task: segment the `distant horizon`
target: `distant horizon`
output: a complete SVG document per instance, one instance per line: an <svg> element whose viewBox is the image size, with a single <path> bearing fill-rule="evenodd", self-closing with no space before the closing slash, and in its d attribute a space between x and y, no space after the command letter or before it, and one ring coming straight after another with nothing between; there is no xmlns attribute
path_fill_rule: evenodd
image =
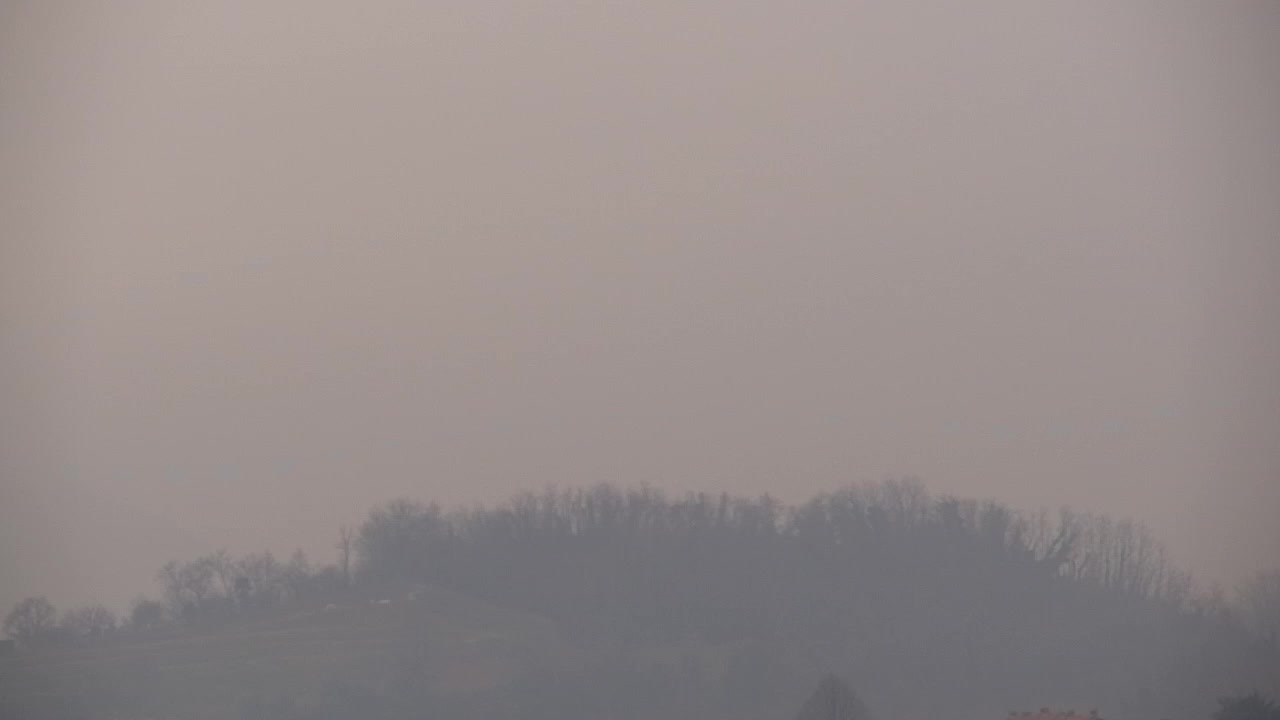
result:
<svg viewBox="0 0 1280 720"><path fill-rule="evenodd" d="M1059 512L1066 511L1087 516L1103 516L1119 522L1132 522L1143 531L1153 532L1152 528L1138 518L1113 515L1095 509L1063 506L1027 508L1010 505L995 497L967 496L933 492L926 481L909 476L888 476L877 481L844 483L799 499L784 499L774 493L738 494L728 491L670 490L644 482L626 485L618 485L604 482L575 485L553 485L519 490L495 501L445 504L427 496L399 495L373 504L353 521L344 524L356 534L370 513L398 500L406 500L428 507L438 507L446 515L461 512L500 509L519 497L544 495L549 490L559 493L608 486L624 492L643 490L656 491L671 501L703 495L714 500L726 495L731 498L752 500L770 497L782 503L785 510L793 510L817 498L850 489L874 489L888 482L918 483L936 501L953 498L963 501L994 502L1010 509L1023 519L1031 519L1041 513L1048 513L1051 519ZM341 527L335 526L329 539L290 545L286 543L278 547L249 547L229 543L208 547L185 556L175 556L167 559L181 562L220 551L229 551L234 555L269 552L281 562L297 551L302 551L316 569L336 564L340 556L336 543ZM32 591L15 593L15 597L47 597L60 611L88 605L100 604L124 615L139 598L160 599L159 584L154 577L160 568L158 564L145 588L109 601L93 594L76 600L59 599L46 593ZM1177 557L1169 557L1173 570L1186 573L1192 578L1192 595L1207 600L1221 592L1229 600L1237 588L1207 581L1177 561ZM1241 582L1251 581L1259 572L1280 572L1280 565L1269 565L1241 578ZM1167 551L1165 540L1153 533L1153 538Z"/></svg>

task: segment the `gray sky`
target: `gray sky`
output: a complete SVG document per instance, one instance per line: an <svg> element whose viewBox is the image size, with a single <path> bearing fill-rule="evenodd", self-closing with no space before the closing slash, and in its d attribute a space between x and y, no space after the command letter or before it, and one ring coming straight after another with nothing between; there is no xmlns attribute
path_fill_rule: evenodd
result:
<svg viewBox="0 0 1280 720"><path fill-rule="evenodd" d="M1280 80L1280 3L945 3L933 8L827 3L0 2L0 606L37 592L64 604L96 599L123 606L166 560L215 550L303 549L329 560L338 525L399 494L457 502L498 499L517 489L601 481L800 497L847 482L914 473L936 491L996 497L1022 507L1069 505L1143 518L1202 579L1229 583L1280 558Z"/></svg>

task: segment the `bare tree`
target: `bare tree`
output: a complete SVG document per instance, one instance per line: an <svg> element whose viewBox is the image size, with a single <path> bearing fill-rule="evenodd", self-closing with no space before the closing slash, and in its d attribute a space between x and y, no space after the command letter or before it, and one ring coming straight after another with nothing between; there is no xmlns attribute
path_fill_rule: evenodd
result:
<svg viewBox="0 0 1280 720"><path fill-rule="evenodd" d="M235 588L235 582L239 575L235 560L226 550L222 549L209 556L206 560L218 582L223 596L232 598Z"/></svg>
<svg viewBox="0 0 1280 720"><path fill-rule="evenodd" d="M3 628L5 634L23 644L27 644L54 630L56 618L56 609L44 596L26 598L16 605L4 619Z"/></svg>
<svg viewBox="0 0 1280 720"><path fill-rule="evenodd" d="M1250 694L1219 699L1219 707L1212 716L1212 720L1280 720L1280 705L1256 691Z"/></svg>
<svg viewBox="0 0 1280 720"><path fill-rule="evenodd" d="M77 636L98 635L115 629L117 625L117 619L115 614L103 605L97 604L66 611L60 624L63 629Z"/></svg>
<svg viewBox="0 0 1280 720"><path fill-rule="evenodd" d="M282 579L290 600L295 602L304 596L312 575L311 567L304 552L300 549L296 549L282 570Z"/></svg>
<svg viewBox="0 0 1280 720"><path fill-rule="evenodd" d="M1091 584L1118 595L1161 601L1177 604L1184 602L1189 592L1189 578L1171 565L1164 546L1156 541L1145 526L1128 519L1118 521L1103 515L1077 514L1064 511L1062 523L1075 542L1067 547L1069 557L1063 566L1063 573L1071 579Z"/></svg>
<svg viewBox="0 0 1280 720"><path fill-rule="evenodd" d="M1259 574L1237 590L1237 602L1246 625L1260 636L1273 642L1280 641L1280 570Z"/></svg>
<svg viewBox="0 0 1280 720"><path fill-rule="evenodd" d="M246 554L237 563L238 572L247 582L237 589L237 598L251 602L258 607L271 607L277 605L287 593L284 566L278 562L270 551Z"/></svg>
<svg viewBox="0 0 1280 720"><path fill-rule="evenodd" d="M130 614L130 625L135 629L143 630L158 627L164 620L164 608L161 602L143 597L139 597L134 602Z"/></svg>
<svg viewBox="0 0 1280 720"><path fill-rule="evenodd" d="M351 581L350 572L350 560L354 542L355 536L350 526L343 524L339 530L339 539L336 547L339 551L340 555L341 569L344 586L350 586Z"/></svg>
<svg viewBox="0 0 1280 720"><path fill-rule="evenodd" d="M214 591L215 565L211 558L207 557L184 563L171 561L162 566L156 575L163 588L166 597L176 616L186 616L199 611Z"/></svg>
<svg viewBox="0 0 1280 720"><path fill-rule="evenodd" d="M797 720L868 720L869 716L868 710L845 683L834 675L828 675L819 684L816 690L805 703L797 716Z"/></svg>

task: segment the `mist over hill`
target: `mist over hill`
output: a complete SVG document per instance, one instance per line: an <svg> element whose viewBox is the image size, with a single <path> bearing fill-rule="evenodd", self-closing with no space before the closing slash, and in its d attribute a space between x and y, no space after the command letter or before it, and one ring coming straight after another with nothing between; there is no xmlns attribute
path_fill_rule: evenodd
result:
<svg viewBox="0 0 1280 720"><path fill-rule="evenodd" d="M0 0L0 720L1280 720L1280 132L1280 2L701 2ZM930 477L852 485L851 478Z"/></svg>
<svg viewBox="0 0 1280 720"><path fill-rule="evenodd" d="M316 568L300 552L284 562L265 552L236 558L224 552L168 563L158 573L163 601L140 601L122 628L74 632L75 623L50 626L0 665L0 701L13 717L297 717L361 717L536 718L785 718L794 713L819 677L832 673L848 679L874 714L886 718L945 713L998 718L1010 709L1044 707L1098 708L1116 718L1205 718L1218 697L1251 691L1280 692L1279 626L1263 582L1233 602L1196 592L1189 576L1170 565L1159 542L1135 522L1067 511L1023 514L997 502L935 496L915 481L852 486L791 506L771 498L697 494L672 497L651 488L602 486L523 493L497 506L449 509L402 498L373 509L361 526L339 532L337 564Z"/></svg>

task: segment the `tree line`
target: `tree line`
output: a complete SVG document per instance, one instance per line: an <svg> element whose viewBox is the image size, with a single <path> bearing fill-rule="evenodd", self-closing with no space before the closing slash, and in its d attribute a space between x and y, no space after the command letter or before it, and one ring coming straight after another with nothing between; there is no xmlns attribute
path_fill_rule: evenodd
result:
<svg viewBox="0 0 1280 720"><path fill-rule="evenodd" d="M607 708L611 697L642 697L670 717L705 717L713 706L736 718L781 717L798 703L815 674L832 670L859 680L869 705L904 713L983 711L994 696L1032 708L1056 697L1085 698L1133 717L1208 716L1213 697L1257 689L1280 693L1280 572L1258 576L1230 600L1195 590L1191 577L1174 566L1162 545L1138 522L1073 511L1023 513L997 502L933 495L919 481L903 480L846 487L791 506L774 498L691 493L674 497L649 487L594 486L521 493L494 507L448 508L401 498L372 509L359 527L339 530L337 562L316 567L300 552L283 561L266 552L234 557L225 552L165 564L157 573L160 599L140 599L119 624L106 610L72 610L59 621L48 602L30 598L11 613L4 630L28 644L45 637L134 632L217 624L284 609L402 597L425 584L545 617L598 658L581 676L544 677L533 667L523 689L527 706L544 707L546 716L570 716L580 707ZM693 645L725 648L726 664L710 675L695 666L636 665L643 648Z"/></svg>

